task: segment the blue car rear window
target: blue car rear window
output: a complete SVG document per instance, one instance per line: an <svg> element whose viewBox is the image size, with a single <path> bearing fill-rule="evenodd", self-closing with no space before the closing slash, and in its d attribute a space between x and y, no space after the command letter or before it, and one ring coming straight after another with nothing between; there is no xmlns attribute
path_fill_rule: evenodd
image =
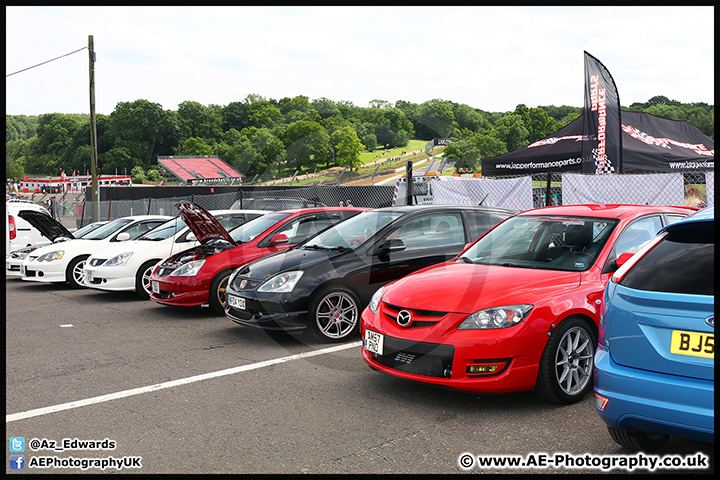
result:
<svg viewBox="0 0 720 480"><path fill-rule="evenodd" d="M650 291L690 294L714 295L714 230L710 228L682 230L671 233L641 259L621 280L619 284L635 289Z"/></svg>

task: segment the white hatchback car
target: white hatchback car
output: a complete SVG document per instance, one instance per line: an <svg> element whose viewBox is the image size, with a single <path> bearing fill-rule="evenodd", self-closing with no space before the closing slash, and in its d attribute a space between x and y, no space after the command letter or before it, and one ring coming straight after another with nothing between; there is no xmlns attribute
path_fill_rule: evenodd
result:
<svg viewBox="0 0 720 480"><path fill-rule="evenodd" d="M133 239L151 230L173 217L163 215L139 215L119 218L109 222L80 239L75 239L41 247L31 252L25 259L21 268L22 279L28 281L52 283L67 283L76 288L83 287L84 265L87 258L94 253L116 243Z"/></svg>
<svg viewBox="0 0 720 480"><path fill-rule="evenodd" d="M6 275L12 277L21 277L21 267L24 260L31 252L42 246L67 240L81 238L108 222L106 221L97 221L84 226L72 232L67 231L63 233L58 229L54 233L44 232L43 235L52 241L20 248L11 252L6 255ZM61 224L50 217L42 214L44 216L61 226ZM28 215L25 213L20 213L19 216Z"/></svg>
<svg viewBox="0 0 720 480"><path fill-rule="evenodd" d="M110 246L91 255L86 261L84 269L84 286L107 291L134 291L143 299L149 298L150 288L150 276L156 264L180 251L190 248L199 244L195 236L186 224L186 220L179 216L134 240ZM212 210L211 215L221 223L226 230L231 230L252 219L268 213L268 211L256 210Z"/></svg>

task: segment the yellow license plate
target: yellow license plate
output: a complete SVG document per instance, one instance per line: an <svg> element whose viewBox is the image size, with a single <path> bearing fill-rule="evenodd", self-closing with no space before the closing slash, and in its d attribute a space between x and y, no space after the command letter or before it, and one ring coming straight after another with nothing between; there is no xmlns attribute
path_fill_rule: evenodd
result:
<svg viewBox="0 0 720 480"><path fill-rule="evenodd" d="M695 332L674 330L672 333L671 346L670 352L674 354L707 358L714 358L714 334L708 334Z"/></svg>

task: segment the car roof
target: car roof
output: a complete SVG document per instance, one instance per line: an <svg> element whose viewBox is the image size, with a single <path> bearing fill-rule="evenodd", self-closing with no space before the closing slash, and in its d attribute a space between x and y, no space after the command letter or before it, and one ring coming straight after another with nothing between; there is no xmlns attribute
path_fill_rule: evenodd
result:
<svg viewBox="0 0 720 480"><path fill-rule="evenodd" d="M224 209L220 210L208 210L209 213L214 216L218 215L231 214L244 214L248 213L255 214L259 214L263 215L268 213L268 210L246 209Z"/></svg>
<svg viewBox="0 0 720 480"><path fill-rule="evenodd" d="M528 210L517 214L521 216L542 214L545 215L560 215L583 216L606 218L618 218L639 212L644 213L661 213L670 211L672 212L688 214L697 210L691 207L675 206L632 205L626 204L583 204L581 205L569 205L544 207Z"/></svg>
<svg viewBox="0 0 720 480"><path fill-rule="evenodd" d="M274 212L287 212L293 214L307 213L324 212L344 211L353 212L359 212L363 211L370 210L370 208L360 207L308 207L306 208L298 208L278 210Z"/></svg>
<svg viewBox="0 0 720 480"><path fill-rule="evenodd" d="M466 205L425 204L423 205L402 205L378 208L374 210L389 212L395 212L404 213L424 210L422 211L442 210L450 208L456 208L468 210L475 210L492 212L515 213L519 210L509 208L490 206Z"/></svg>

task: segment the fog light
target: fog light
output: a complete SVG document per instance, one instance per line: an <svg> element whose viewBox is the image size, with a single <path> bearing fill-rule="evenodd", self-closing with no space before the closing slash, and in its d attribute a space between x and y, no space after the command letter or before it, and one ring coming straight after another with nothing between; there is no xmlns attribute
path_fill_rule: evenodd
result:
<svg viewBox="0 0 720 480"><path fill-rule="evenodd" d="M596 407L600 410L604 410L606 406L609 401L609 399L601 396L596 393L595 394L595 399Z"/></svg>
<svg viewBox="0 0 720 480"><path fill-rule="evenodd" d="M496 364L491 365L472 365L468 366L466 373L473 374L477 374L492 373L496 371L500 367Z"/></svg>

